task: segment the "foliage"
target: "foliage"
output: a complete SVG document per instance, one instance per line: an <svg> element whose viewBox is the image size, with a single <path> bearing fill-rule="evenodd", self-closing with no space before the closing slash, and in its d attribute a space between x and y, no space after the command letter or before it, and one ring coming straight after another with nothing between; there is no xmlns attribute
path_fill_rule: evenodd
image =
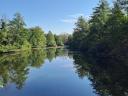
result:
<svg viewBox="0 0 128 96"><path fill-rule="evenodd" d="M122 2L118 2L122 0L119 0L115 1L114 4L113 8L109 8L109 3L108 5L107 0L100 0L98 7L95 8L90 20L86 21L85 21L83 17L78 18L78 20L76 23L76 27L72 36L69 37L68 43L71 48L86 52L90 54L90 55L92 54L98 56L106 57L107 56L111 56L115 54L120 52L120 53L124 51L122 50L127 50L124 48L128 48L128 38L127 31L128 25L127 27L128 21L128 16L124 14L123 10L121 9L124 8L119 6L121 6L123 1ZM123 2L124 6L127 6L124 4Z"/></svg>
<svg viewBox="0 0 128 96"><path fill-rule="evenodd" d="M24 20L20 13L16 13L12 19L10 20L9 21L6 17L2 17L0 20L0 53L4 52L8 52L15 51L24 50L34 48L39 48L50 47L63 46L63 40L61 36L60 35L56 36L56 39L54 36L52 32L49 32L46 37L45 34L43 30L38 26L30 28L26 28L26 25Z"/></svg>
<svg viewBox="0 0 128 96"><path fill-rule="evenodd" d="M9 23L9 30L11 37L10 39L13 39L9 41L11 41L11 44L16 46L18 49L23 48L25 47L22 47L26 44L28 44L27 41L28 43L27 38L27 33L24 26L25 26L25 23L22 16L18 13L17 12L14 16L14 17Z"/></svg>
<svg viewBox="0 0 128 96"><path fill-rule="evenodd" d="M28 34L27 36L27 32L25 28L25 23L22 16L18 13L17 13L13 16L15 17L11 20L7 20L6 18L2 18L1 21L0 37L0 46L1 44L0 48L0 52L6 52L11 51L17 49L26 49L31 48L31 46L28 41L27 38Z"/></svg>
<svg viewBox="0 0 128 96"><path fill-rule="evenodd" d="M55 37L55 39L57 46L63 46L64 45L61 37L57 35L53 36Z"/></svg>
<svg viewBox="0 0 128 96"><path fill-rule="evenodd" d="M29 41L33 48L38 47L45 47L46 43L46 39L44 33L40 27L35 27L30 29L30 33L28 34L30 34L29 39Z"/></svg>
<svg viewBox="0 0 128 96"><path fill-rule="evenodd" d="M80 49L84 46L82 46L83 40L88 34L89 30L89 25L83 17L79 17L77 22L75 23L76 27L74 30L73 37L73 42L74 46L72 47L79 49Z"/></svg>
<svg viewBox="0 0 128 96"><path fill-rule="evenodd" d="M117 0L117 2L122 10L127 16L128 14L128 0Z"/></svg>
<svg viewBox="0 0 128 96"><path fill-rule="evenodd" d="M55 37L54 36L50 30L46 37L47 39L47 47L55 47L56 45Z"/></svg>

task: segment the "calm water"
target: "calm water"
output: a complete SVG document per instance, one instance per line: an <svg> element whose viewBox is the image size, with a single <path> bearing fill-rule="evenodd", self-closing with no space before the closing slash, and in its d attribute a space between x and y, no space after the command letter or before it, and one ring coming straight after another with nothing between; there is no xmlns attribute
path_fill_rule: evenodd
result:
<svg viewBox="0 0 128 96"><path fill-rule="evenodd" d="M108 60L99 59L99 58L95 60L88 59L84 56L77 52L73 52L69 51L66 49L49 49L45 50L37 50L22 52L21 53L6 55L8 54L2 55L0 57L0 96L128 96L128 82L127 84L128 76L128 68L127 59L124 63L123 61L125 60L115 60L115 61L110 59Z"/></svg>

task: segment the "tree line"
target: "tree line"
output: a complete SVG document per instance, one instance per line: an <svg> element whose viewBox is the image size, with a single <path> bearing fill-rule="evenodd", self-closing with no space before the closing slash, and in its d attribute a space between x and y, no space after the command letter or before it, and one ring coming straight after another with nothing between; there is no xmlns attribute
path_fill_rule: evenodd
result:
<svg viewBox="0 0 128 96"><path fill-rule="evenodd" d="M16 13L12 19L12 20L7 19L3 17L3 18L0 19L0 52L6 52L14 50L12 51L14 51L18 49L22 50L26 49L35 48L54 47L59 46L63 46L64 41L62 37L62 35L57 35L53 34L50 30L48 33L49 34L45 34L43 30L38 26L30 28L26 28L26 25L23 18L20 13Z"/></svg>
<svg viewBox="0 0 128 96"><path fill-rule="evenodd" d="M107 53L109 56L113 54L119 56L121 55L119 54L125 54L127 50L128 46L128 0L115 0L112 7L110 7L108 2L106 1L108 0L100 0L98 5L94 9L94 13L93 11L92 15L89 20L87 20L83 17L82 16L78 18L78 20L75 24L76 26L72 35L69 36L68 43L70 47L70 48L79 50L85 52L89 53L93 53L97 56L106 56Z"/></svg>

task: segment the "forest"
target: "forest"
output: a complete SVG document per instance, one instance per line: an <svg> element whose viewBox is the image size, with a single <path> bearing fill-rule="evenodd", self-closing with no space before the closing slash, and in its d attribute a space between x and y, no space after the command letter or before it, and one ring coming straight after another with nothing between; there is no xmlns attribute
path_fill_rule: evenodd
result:
<svg viewBox="0 0 128 96"><path fill-rule="evenodd" d="M14 0L16 3L7 3L12 6L7 8L11 8L13 5L16 10L19 3L22 5L21 1L26 2L27 6L19 7L25 12L19 11L25 15L23 16L17 12L12 18L8 18L5 16L0 17L0 96L128 96L128 53L128 0L51 0L26 0L20 1ZM41 25L40 23L45 23L46 26L50 21L50 25L56 26L59 30L55 32L56 34L52 31L45 32L42 26L34 26L28 27L27 23L24 18L28 16L33 16L37 21L39 20L39 25ZM98 5L93 9L93 11L90 17L85 16L88 12L90 5L96 4ZM85 13L81 17L81 14L70 15L69 13L73 13L74 9L76 13L80 12L85 5ZM59 33L58 31L63 31L71 29L71 31L74 23L74 26L73 32L67 33ZM60 25L59 25L56 18L62 19ZM41 20L39 18L35 11L39 11ZM41 18L48 18L46 23ZM51 26L47 26L46 30L51 28ZM6 5L8 0L3 1ZM1 10L6 8L0 6ZM66 13L62 10L69 10ZM30 15L31 13L30 8L32 11L33 15ZM86 3L83 5L83 1ZM44 3L47 6L43 6ZM77 5L80 8L76 8ZM34 6L34 11L32 8ZM43 17L42 14L46 16ZM9 13L10 9L7 13ZM60 18L62 14L62 18Z"/></svg>
<svg viewBox="0 0 128 96"><path fill-rule="evenodd" d="M116 0L114 1L112 6L110 8L110 4L106 1L108 0L100 0L99 4L95 7L93 12L89 20L83 17L82 16L78 18L77 22L75 23L76 27L75 26L73 34L69 36L68 44L72 50L78 50L86 53L89 55L97 56L102 57L111 56L115 56L119 57L121 56L125 56L127 51L128 45L128 1L126 0Z"/></svg>
<svg viewBox="0 0 128 96"><path fill-rule="evenodd" d="M100 0L98 5L95 7L93 12L90 18L88 19L82 16L80 16L75 24L76 26L72 35L55 35L50 30L47 34L38 26L30 28L27 28L24 20L20 13L16 13L13 18L9 20L3 17L0 21L0 52L6 52L18 50L24 50L34 48L39 48L54 47L68 45L70 49L82 51L89 54L89 55L94 54L96 55L94 56L101 56L101 57L114 55L118 56L125 55L126 52L128 47L128 31L127 33L128 27L128 1L126 0L117 0L113 2L113 6L112 4L110 8L110 4L106 1L108 0Z"/></svg>
<svg viewBox="0 0 128 96"><path fill-rule="evenodd" d="M0 51L1 53L6 52L16 51L20 50L24 50L34 48L39 48L52 47L63 46L65 41L65 34L57 35L53 34L50 30L47 34L45 33L44 32L41 27L38 26L30 28L27 28L24 20L20 13L16 13L12 19L12 20L7 19L6 17L2 17L0 20Z"/></svg>

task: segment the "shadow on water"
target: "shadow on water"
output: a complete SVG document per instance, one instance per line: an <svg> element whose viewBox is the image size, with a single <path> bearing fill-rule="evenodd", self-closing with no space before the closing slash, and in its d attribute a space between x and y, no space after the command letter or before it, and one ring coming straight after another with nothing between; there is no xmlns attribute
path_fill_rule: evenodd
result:
<svg viewBox="0 0 128 96"><path fill-rule="evenodd" d="M78 74L80 78L82 78L86 76L88 76L89 79L92 83L93 88L95 89L95 93L100 96L128 96L128 81L127 83L128 77L128 59L116 58L102 58L92 57L89 58L81 54L75 54L73 55L74 61L74 63Z"/></svg>
<svg viewBox="0 0 128 96"><path fill-rule="evenodd" d="M38 50L25 51L14 55L1 55L0 58L0 87L5 87L9 84L15 84L18 90L22 89L25 84L25 81L29 78L28 76L31 67L38 68L40 68L45 62L45 60L48 60L50 62L59 56L66 56L73 59L75 70L79 77L82 79L85 77L88 77L91 82L92 86L95 91L96 94L102 96L128 96L128 81L127 83L128 77L128 59L124 58L126 59L109 58L89 58L83 55L78 52L72 52L66 49L61 49L49 48L51 49L42 50L44 49Z"/></svg>

